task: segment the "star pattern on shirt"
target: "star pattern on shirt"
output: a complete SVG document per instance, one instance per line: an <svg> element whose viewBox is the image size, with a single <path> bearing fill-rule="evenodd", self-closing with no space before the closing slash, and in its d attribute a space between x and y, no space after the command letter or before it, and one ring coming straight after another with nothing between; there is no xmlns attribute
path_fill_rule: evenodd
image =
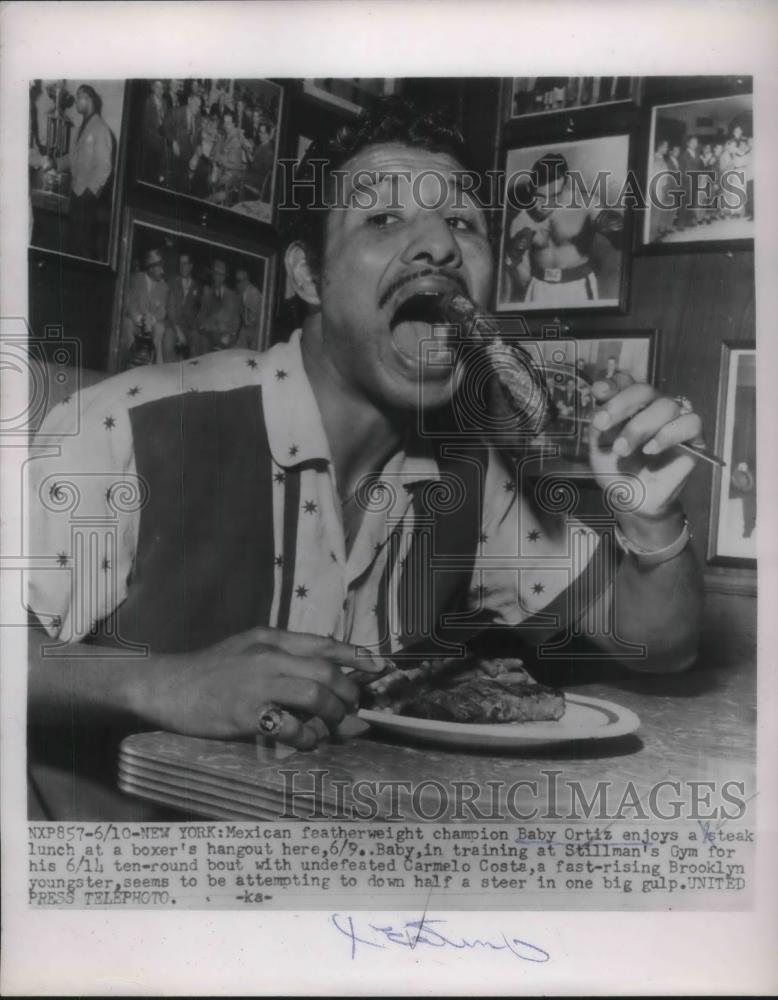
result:
<svg viewBox="0 0 778 1000"><path fill-rule="evenodd" d="M101 567L103 571L107 571L111 568L111 564L110 560L106 557L104 557L101 563Z"/></svg>
<svg viewBox="0 0 778 1000"><path fill-rule="evenodd" d="M135 385L127 391L127 395L133 397L139 394L141 390L139 386Z"/></svg>
<svg viewBox="0 0 778 1000"><path fill-rule="evenodd" d="M283 559L282 555L276 555L274 558L274 565L277 567L281 567L283 563Z"/></svg>
<svg viewBox="0 0 778 1000"><path fill-rule="evenodd" d="M512 480L506 480L503 485L504 492L514 492L516 488L516 483Z"/></svg>
<svg viewBox="0 0 778 1000"><path fill-rule="evenodd" d="M289 454L292 458L297 455L299 451L299 446L293 443L289 449Z"/></svg>
<svg viewBox="0 0 778 1000"><path fill-rule="evenodd" d="M532 585L532 590L534 594L539 594L543 593L545 589L545 585L539 582L537 582Z"/></svg>
<svg viewBox="0 0 778 1000"><path fill-rule="evenodd" d="M318 510L318 506L315 501L311 500L307 500L303 505L303 509L305 513L312 514L316 513Z"/></svg>
<svg viewBox="0 0 778 1000"><path fill-rule="evenodd" d="M281 369L277 369L275 372L275 376L276 380L281 381L288 377L288 371Z"/></svg>
<svg viewBox="0 0 778 1000"><path fill-rule="evenodd" d="M65 552L61 552L57 554L57 563L61 568L67 565L69 561L69 556Z"/></svg>
<svg viewBox="0 0 778 1000"><path fill-rule="evenodd" d="M278 484L283 484L285 481L285 473L278 471L274 473L273 478L274 482Z"/></svg>
<svg viewBox="0 0 778 1000"><path fill-rule="evenodd" d="M482 544L486 544L488 541L489 535L485 532L481 532L479 535L479 543Z"/></svg>
<svg viewBox="0 0 778 1000"><path fill-rule="evenodd" d="M50 624L52 628L59 629L62 624L62 618L59 614L50 616Z"/></svg>
<svg viewBox="0 0 778 1000"><path fill-rule="evenodd" d="M540 531L537 529L533 529L528 532L526 536L528 541L533 542L537 541L540 537Z"/></svg>
<svg viewBox="0 0 778 1000"><path fill-rule="evenodd" d="M111 415L105 417L103 421L103 425L106 429L110 431L115 427L116 423L115 418Z"/></svg>
<svg viewBox="0 0 778 1000"><path fill-rule="evenodd" d="M309 593L309 588L303 584L299 584L295 589L295 593L298 598L306 598Z"/></svg>
<svg viewBox="0 0 778 1000"><path fill-rule="evenodd" d="M248 367L252 369L256 369L258 364L255 358L248 358L245 363Z"/></svg>

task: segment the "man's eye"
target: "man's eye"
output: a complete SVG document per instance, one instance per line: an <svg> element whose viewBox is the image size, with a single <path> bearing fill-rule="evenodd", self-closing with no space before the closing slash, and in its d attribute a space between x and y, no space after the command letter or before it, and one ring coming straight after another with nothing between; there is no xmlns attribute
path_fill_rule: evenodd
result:
<svg viewBox="0 0 778 1000"><path fill-rule="evenodd" d="M368 224L377 228L386 228L391 226L400 222L399 217L393 214L384 212L386 213L378 213L373 215L368 218Z"/></svg>
<svg viewBox="0 0 778 1000"><path fill-rule="evenodd" d="M447 220L448 225L453 229L465 231L471 231L474 227L472 222L467 218L460 216L450 216Z"/></svg>

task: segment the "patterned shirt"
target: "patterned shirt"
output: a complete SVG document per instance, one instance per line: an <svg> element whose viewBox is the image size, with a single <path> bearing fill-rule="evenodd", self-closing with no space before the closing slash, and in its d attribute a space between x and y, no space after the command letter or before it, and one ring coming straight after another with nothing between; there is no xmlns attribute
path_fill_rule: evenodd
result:
<svg viewBox="0 0 778 1000"><path fill-rule="evenodd" d="M51 636L71 643L82 639L126 600L136 556L146 485L137 477L132 412L143 404L191 393L224 393L259 386L271 461L272 509L256 511L256 517L272 531L272 597L268 624L294 631L311 632L391 652L404 645L397 610L402 600L401 580L421 514L415 499L419 490L439 490L438 504L472 501L454 497L430 448L417 443L395 453L366 492L365 512L351 549L347 552L334 467L320 412L302 362L300 331L262 354L235 349L181 363L134 369L92 387L58 405L48 415L34 446L29 481L30 531L26 546L35 566L29 575L29 605ZM519 489L515 470L509 470L495 451L489 449L483 489L480 530L463 615L479 616L501 625L545 622L547 636L564 622L543 615L543 609L563 607L574 581L578 589L600 541L596 533L571 517L546 509ZM284 597L284 573L294 568ZM246 452L256 445L247 434ZM288 493L294 472L296 493Z"/></svg>

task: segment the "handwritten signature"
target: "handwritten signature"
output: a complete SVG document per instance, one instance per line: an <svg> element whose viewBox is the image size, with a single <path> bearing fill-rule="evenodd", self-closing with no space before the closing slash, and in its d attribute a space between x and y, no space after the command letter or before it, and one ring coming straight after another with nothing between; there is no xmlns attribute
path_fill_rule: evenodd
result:
<svg viewBox="0 0 778 1000"><path fill-rule="evenodd" d="M510 936L500 931L495 940L476 938L469 939L458 935L449 936L435 927L448 923L444 918L432 918L425 915L418 919L406 921L398 926L377 924L366 922L365 927L358 930L353 916L334 912L331 916L332 925L351 941L351 960L356 958L358 947L362 945L382 949L392 945L413 949L425 945L436 948L451 948L461 951L480 949L495 951L506 951L521 960L537 963L544 963L550 960L550 954L543 949L519 938Z"/></svg>

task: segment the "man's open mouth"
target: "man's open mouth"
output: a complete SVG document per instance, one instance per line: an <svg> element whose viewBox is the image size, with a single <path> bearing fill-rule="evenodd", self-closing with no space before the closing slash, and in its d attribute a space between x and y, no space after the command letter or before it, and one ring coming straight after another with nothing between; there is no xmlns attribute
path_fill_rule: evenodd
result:
<svg viewBox="0 0 778 1000"><path fill-rule="evenodd" d="M408 360L422 366L445 364L450 355L448 346L450 325L441 306L451 291L435 290L415 291L397 307L390 320L390 328L393 345L398 352ZM433 338L440 341L440 347L428 342Z"/></svg>

